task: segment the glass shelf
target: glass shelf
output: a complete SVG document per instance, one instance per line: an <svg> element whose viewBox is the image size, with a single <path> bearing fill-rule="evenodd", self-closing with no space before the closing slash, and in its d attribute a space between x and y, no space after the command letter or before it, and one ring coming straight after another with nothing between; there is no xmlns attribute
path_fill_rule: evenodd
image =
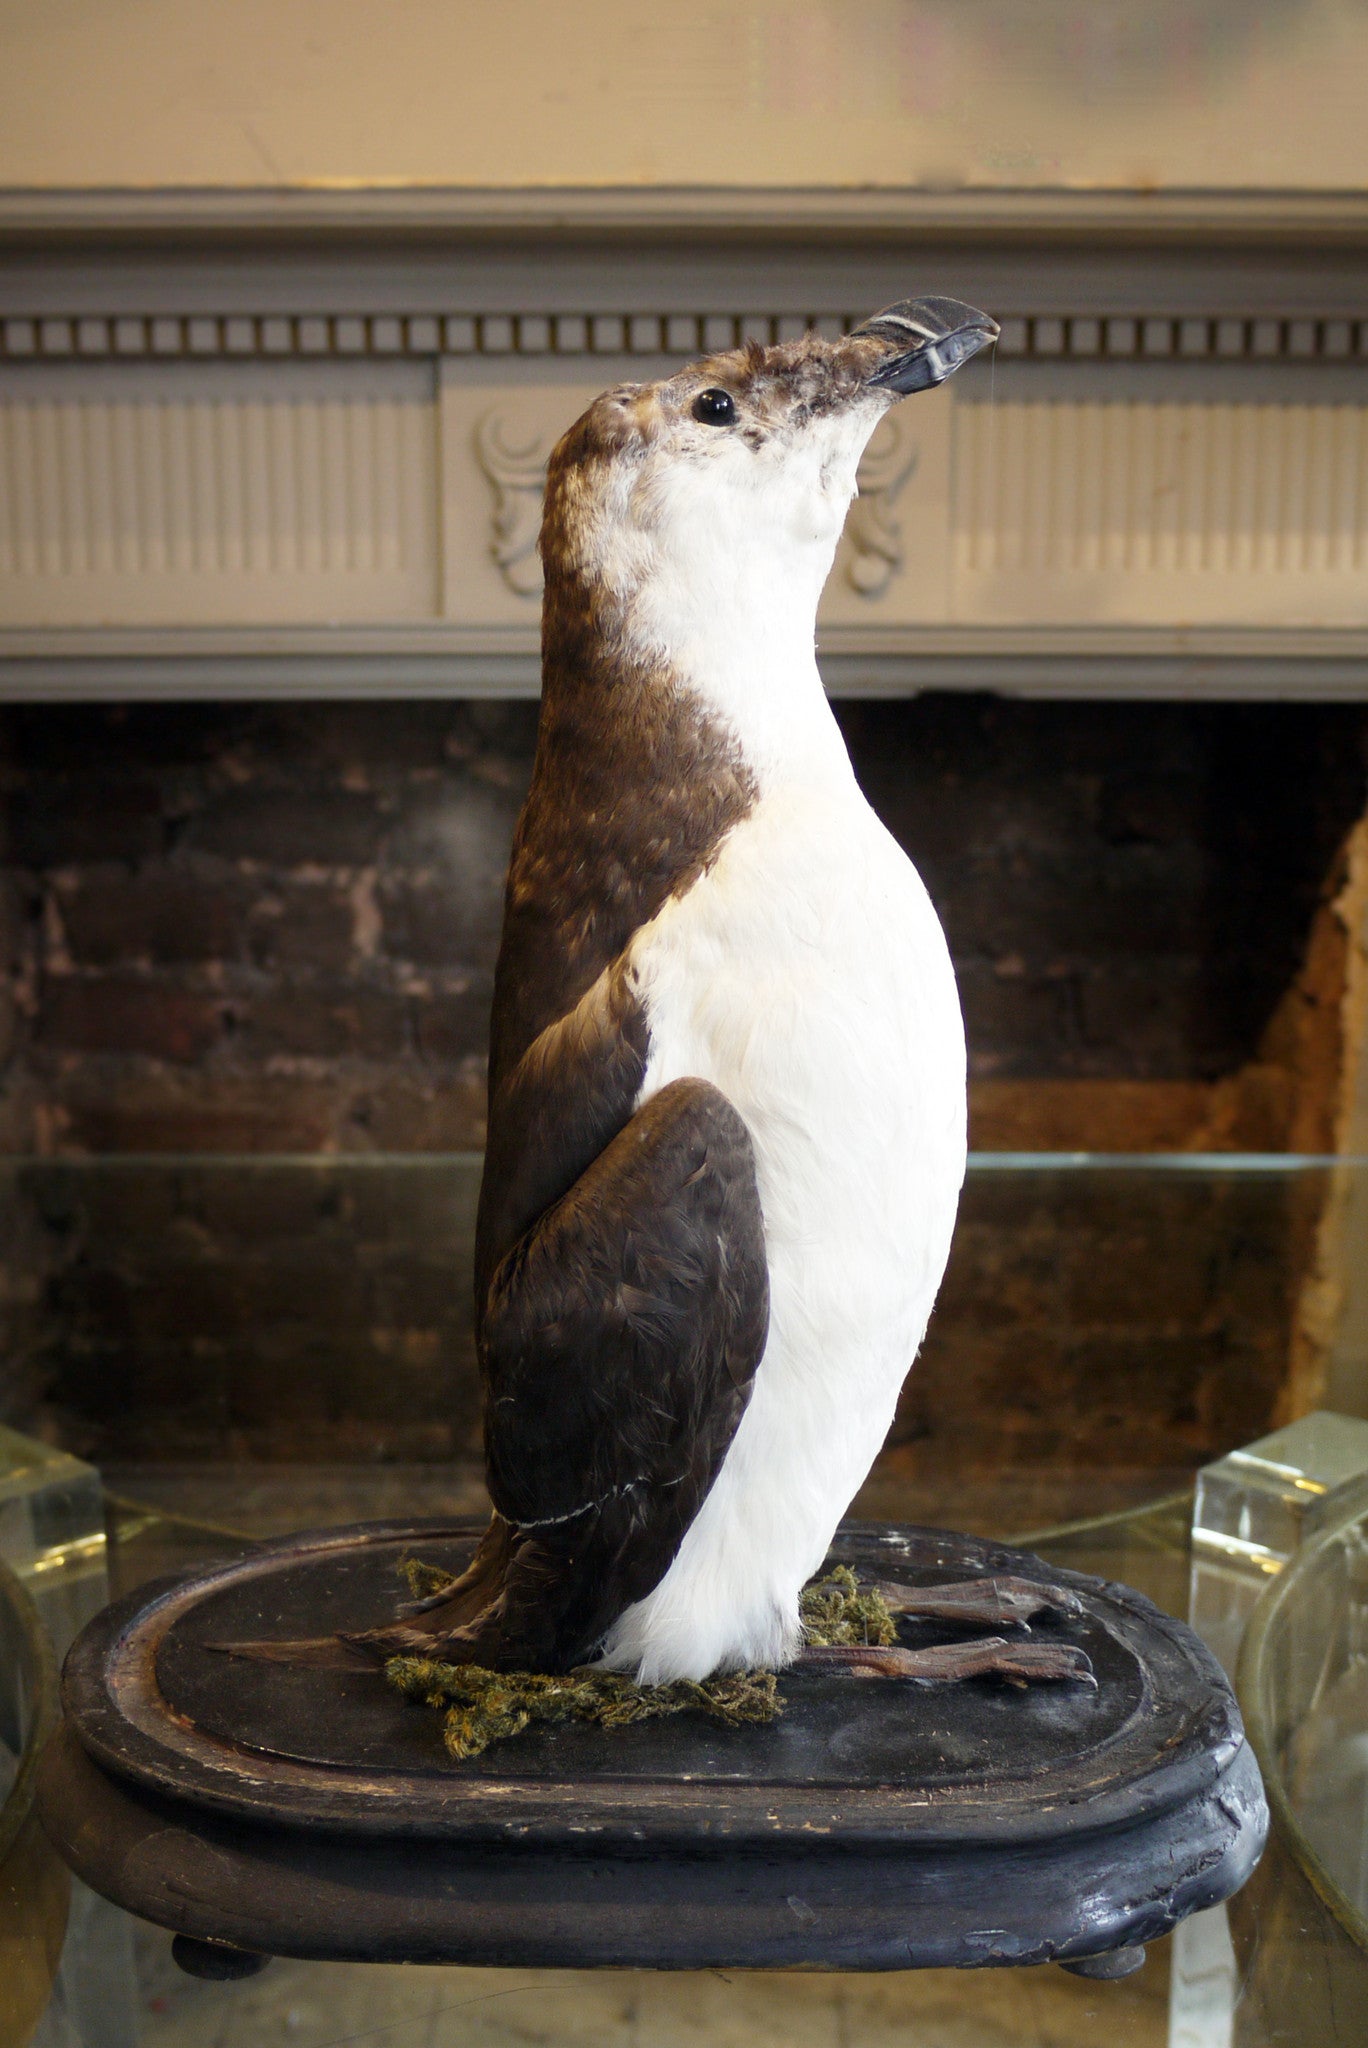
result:
<svg viewBox="0 0 1368 2048"><path fill-rule="evenodd" d="M1239 1660L1238 1689L1250 1736L1264 1772L1273 1826L1269 1850L1246 1891L1232 1905L1252 1960L1236 2048L1260 2048L1263 2041L1332 2042L1368 2041L1368 1487L1359 1484L1332 1518L1273 1581L1254 1611Z"/></svg>
<svg viewBox="0 0 1368 2048"><path fill-rule="evenodd" d="M0 1161L0 1343L7 1361L7 1420L27 1434L55 1439L106 1470L147 1464L446 1462L479 1458L479 1399L470 1323L470 1273L479 1155L353 1155L319 1157L167 1155ZM1368 1184L1365 1162L1265 1155L978 1154L972 1157L947 1279L890 1441L895 1480L919 1471L931 1519L949 1519L966 1474L998 1479L1003 1527L1038 1526L1048 1518L1033 1497L1032 1473L1072 1468L1079 1485L1054 1508L1078 1514L1125 1506L1186 1482L1201 1465L1268 1432L1282 1387L1319 1230L1348 1182Z"/></svg>

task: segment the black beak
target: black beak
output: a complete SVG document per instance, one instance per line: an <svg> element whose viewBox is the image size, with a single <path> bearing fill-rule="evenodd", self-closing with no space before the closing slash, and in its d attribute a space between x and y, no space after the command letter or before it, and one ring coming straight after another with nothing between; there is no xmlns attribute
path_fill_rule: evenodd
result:
<svg viewBox="0 0 1368 2048"><path fill-rule="evenodd" d="M870 385L904 395L938 385L998 336L999 325L983 312L948 297L928 297L896 303L878 313L853 332L858 336L874 336L890 345L891 352L867 380Z"/></svg>

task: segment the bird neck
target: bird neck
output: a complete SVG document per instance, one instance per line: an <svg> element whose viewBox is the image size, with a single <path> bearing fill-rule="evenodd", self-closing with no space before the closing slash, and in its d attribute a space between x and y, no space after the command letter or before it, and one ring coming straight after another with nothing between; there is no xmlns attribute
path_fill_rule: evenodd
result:
<svg viewBox="0 0 1368 2048"><path fill-rule="evenodd" d="M853 780L849 760L818 671L815 652L816 608L828 564L799 559L795 564L777 553L774 559L714 561L712 574L672 575L667 568L641 582L623 606L628 638L663 655L677 681L734 735L741 754L762 792L785 784L844 784Z"/></svg>

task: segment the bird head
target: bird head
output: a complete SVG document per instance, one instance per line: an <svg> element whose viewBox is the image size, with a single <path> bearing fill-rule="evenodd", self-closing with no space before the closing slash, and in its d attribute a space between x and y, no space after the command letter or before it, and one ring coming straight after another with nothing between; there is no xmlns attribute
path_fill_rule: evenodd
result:
<svg viewBox="0 0 1368 2048"><path fill-rule="evenodd" d="M767 347L756 343L700 359L660 382L617 386L601 395L560 441L550 462L542 551L549 592L559 575L589 580L624 601L645 592L711 607L763 577L817 601L855 488L858 461L880 417L902 396L938 385L998 335L992 318L951 298L929 297L896 303L838 340L809 335Z"/></svg>

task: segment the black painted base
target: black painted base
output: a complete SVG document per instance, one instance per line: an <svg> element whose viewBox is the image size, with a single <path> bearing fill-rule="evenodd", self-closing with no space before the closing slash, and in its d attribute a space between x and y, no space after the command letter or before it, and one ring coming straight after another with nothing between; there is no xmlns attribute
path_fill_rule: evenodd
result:
<svg viewBox="0 0 1368 2048"><path fill-rule="evenodd" d="M215 1643L373 1625L395 1605L398 1559L411 1553L457 1568L474 1541L470 1525L376 1525L288 1539L186 1580L159 1583L106 1611L74 1645L63 1681L67 1721L45 1756L40 1795L45 1825L76 1871L97 1890L178 1934L177 1957L194 1975L247 1975L267 1956L547 1967L966 1967L1059 1961L1091 1977L1117 1977L1140 1965L1144 1942L1237 1889L1257 1861L1268 1823L1259 1776L1225 1678L1193 1634L1136 1594L973 1539L924 1530L846 1526L830 1557L868 1577L920 1586L1004 1571L1071 1589L1082 1613L1038 1621L1034 1631L1086 1649L1099 1683L1015 1689L980 1680L938 1689L829 1671L786 1673L784 1715L770 1727L727 1729L690 1716L611 1731L578 1724L538 1728L458 1766L442 1750L439 1715L404 1703L377 1674L288 1667L223 1656ZM908 1621L903 1636L913 1647L954 1632Z"/></svg>

